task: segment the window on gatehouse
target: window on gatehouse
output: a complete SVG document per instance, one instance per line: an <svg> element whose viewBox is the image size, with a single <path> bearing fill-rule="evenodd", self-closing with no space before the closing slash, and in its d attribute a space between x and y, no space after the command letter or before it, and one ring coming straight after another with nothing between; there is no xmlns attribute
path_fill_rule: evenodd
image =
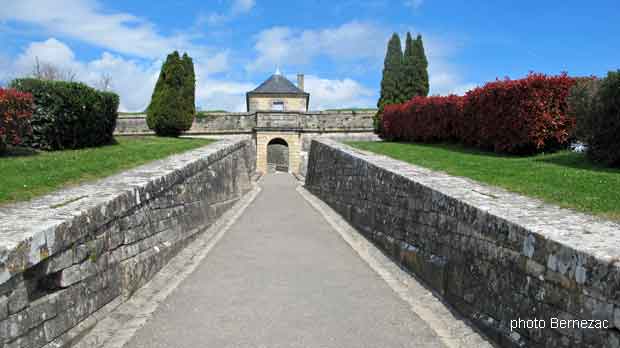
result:
<svg viewBox="0 0 620 348"><path fill-rule="evenodd" d="M274 101L272 104L272 111L284 111L284 102L282 101Z"/></svg>

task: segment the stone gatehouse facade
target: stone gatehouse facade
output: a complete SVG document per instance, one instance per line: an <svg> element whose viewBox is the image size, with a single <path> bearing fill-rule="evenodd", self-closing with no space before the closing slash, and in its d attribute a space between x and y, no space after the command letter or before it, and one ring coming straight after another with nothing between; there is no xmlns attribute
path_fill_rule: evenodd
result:
<svg viewBox="0 0 620 348"><path fill-rule="evenodd" d="M373 124L374 111L308 111L310 94L304 91L304 77L299 73L296 85L277 72L255 89L246 94L247 112L227 112L203 114L196 118L191 128L186 134L210 136L217 138L244 135L252 139L256 147L256 162L258 171L265 173L269 170L285 170L294 174L304 175L310 139L319 136L337 137L342 140L351 139L361 139L370 140L375 139ZM144 115L134 115L127 117L120 117L117 122L115 135L144 135L153 133L146 124Z"/></svg>
<svg viewBox="0 0 620 348"><path fill-rule="evenodd" d="M278 71L255 89L246 94L247 112L263 111L306 112L309 108L309 101L310 95L304 91L304 74L298 74L297 79L297 87Z"/></svg>
<svg viewBox="0 0 620 348"><path fill-rule="evenodd" d="M231 136L246 136L252 139L256 147L256 156L257 170L264 173L268 171L268 148L275 143L279 144L280 151L287 152L288 163L282 164L278 168L286 168L290 173L305 175L305 161L309 148L310 140L315 137L331 137L343 140L352 139L372 140L377 138L373 131L373 121L374 111L330 111L310 112L294 111L290 112L282 111L256 111L239 113L216 113L210 114L206 117L197 118L191 128L186 134L223 138ZM120 117L117 122L116 135L143 135L154 134L148 128L143 115L134 115L130 117Z"/></svg>

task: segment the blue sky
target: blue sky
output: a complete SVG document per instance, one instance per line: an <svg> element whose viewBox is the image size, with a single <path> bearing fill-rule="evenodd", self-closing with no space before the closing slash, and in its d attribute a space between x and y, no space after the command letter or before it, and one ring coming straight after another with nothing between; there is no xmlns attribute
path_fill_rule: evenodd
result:
<svg viewBox="0 0 620 348"><path fill-rule="evenodd" d="M487 1L381 0L306 1L228 0L203 1L185 0L172 1L68 0L0 0L0 82L31 73L35 58L75 74L79 80L97 86L104 75L112 77L112 87L121 97L121 110L140 111L147 105L163 59L173 49L188 51L194 58L198 76L197 103L203 109L244 110L244 95L274 72L277 66L294 81L295 73L306 73L306 88L311 94L311 108L316 109L357 106L361 107L374 106L378 95L386 43L391 33L422 33L426 46L433 94L461 93L483 82L505 77L518 78L532 71L556 74L565 71L572 75L604 75L607 71L620 68L620 49L617 43L620 36L620 3L616 1L501 1L496 3Z"/></svg>

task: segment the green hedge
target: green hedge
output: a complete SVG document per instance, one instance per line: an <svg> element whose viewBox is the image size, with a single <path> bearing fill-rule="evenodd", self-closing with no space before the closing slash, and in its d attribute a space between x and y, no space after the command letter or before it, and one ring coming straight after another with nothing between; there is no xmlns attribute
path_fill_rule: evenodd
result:
<svg viewBox="0 0 620 348"><path fill-rule="evenodd" d="M592 110L591 125L592 132L588 144L588 155L592 159L610 166L620 166L620 70L613 72L609 72L607 77L603 79L597 94L594 110Z"/></svg>
<svg viewBox="0 0 620 348"><path fill-rule="evenodd" d="M112 142L118 114L119 97L114 93L98 91L81 83L58 81L46 81L34 79L17 79L12 82L11 86L21 91L30 93L34 96L35 109L31 122L33 131L31 136L25 139L25 144L32 147L48 150L72 149L104 145Z"/></svg>

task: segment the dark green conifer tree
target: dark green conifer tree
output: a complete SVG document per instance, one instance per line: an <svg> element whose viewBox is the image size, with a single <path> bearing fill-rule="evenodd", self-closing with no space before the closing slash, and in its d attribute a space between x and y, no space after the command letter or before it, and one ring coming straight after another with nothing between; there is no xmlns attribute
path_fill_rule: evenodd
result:
<svg viewBox="0 0 620 348"><path fill-rule="evenodd" d="M151 102L147 109L147 125L159 135L164 136L177 136L191 127L194 117L193 97L189 101L189 93L188 82L190 73L188 71L188 64L183 61L176 50L169 55L163 65L151 99Z"/></svg>
<svg viewBox="0 0 620 348"><path fill-rule="evenodd" d="M416 39L413 43L413 54L415 61L414 88L415 90L414 95L421 96L428 96L429 90L428 60L425 53L422 37L421 35L418 35Z"/></svg>
<svg viewBox="0 0 620 348"><path fill-rule="evenodd" d="M405 48L400 78L399 88L402 102L407 101L417 95L418 89L416 86L417 78L416 79L417 69L416 64L417 64L414 46L414 41L412 38L410 33L408 32L406 37Z"/></svg>
<svg viewBox="0 0 620 348"><path fill-rule="evenodd" d="M184 94L187 101L188 113L189 111L193 117L196 113L195 100L195 85L196 81L193 61L191 57L186 53L183 54L182 60L185 70L186 76L186 80L184 86Z"/></svg>
<svg viewBox="0 0 620 348"><path fill-rule="evenodd" d="M384 65L381 86L380 98L377 105L379 109L375 119L375 127L378 132L381 133L381 117L383 110L386 105L399 103L403 101L399 88L399 82L401 75L402 62L403 58L401 43L398 34L394 33L388 43Z"/></svg>

